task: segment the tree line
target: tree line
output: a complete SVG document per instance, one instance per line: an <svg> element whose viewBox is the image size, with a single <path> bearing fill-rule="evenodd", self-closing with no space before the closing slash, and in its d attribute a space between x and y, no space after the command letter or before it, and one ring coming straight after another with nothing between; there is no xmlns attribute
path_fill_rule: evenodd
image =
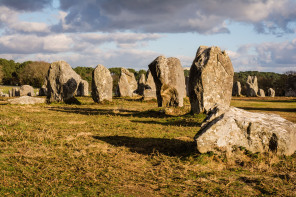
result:
<svg viewBox="0 0 296 197"><path fill-rule="evenodd" d="M22 63L18 63L12 60L0 59L0 84L5 85L30 85L34 87L38 88L42 87L50 65L49 63L42 61L27 61ZM242 94L246 94L246 83L248 75L253 76L257 76L259 88L267 92L268 88L273 88L276 92L276 96L284 96L286 90L290 88L295 90L296 86L296 71L290 71L283 74L276 73L270 72L247 71L245 72L234 72L234 82L239 81L242 86ZM95 69L91 67L74 67L75 72L81 76L81 78L87 81L91 84L92 76L92 71ZM114 82L113 86L114 92L118 82L120 74L120 67L116 67L114 68L108 68L111 74ZM134 74L136 79L138 80L142 74L146 74L146 70L142 70L136 71L135 69L129 68L128 70ZM189 77L189 70L184 70L184 75Z"/></svg>

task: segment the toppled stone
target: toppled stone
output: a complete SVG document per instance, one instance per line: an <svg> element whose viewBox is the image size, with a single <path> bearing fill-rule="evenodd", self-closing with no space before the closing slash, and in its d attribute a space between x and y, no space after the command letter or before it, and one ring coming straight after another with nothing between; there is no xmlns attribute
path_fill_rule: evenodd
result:
<svg viewBox="0 0 296 197"><path fill-rule="evenodd" d="M111 101L112 101L112 96L113 80L109 70L102 65L97 65L97 67L93 70L92 75L92 97L95 102L103 102L104 100Z"/></svg>
<svg viewBox="0 0 296 197"><path fill-rule="evenodd" d="M258 94L259 97L265 97L265 93L263 89L259 89Z"/></svg>
<svg viewBox="0 0 296 197"><path fill-rule="evenodd" d="M246 86L247 84L247 96L252 97L256 97L257 95L258 90L258 86L257 77L255 76L248 76Z"/></svg>
<svg viewBox="0 0 296 197"><path fill-rule="evenodd" d="M89 85L87 81L85 80L81 80L78 87L77 92L77 94L75 95L80 96L88 96L89 94L89 90L88 92L89 86Z"/></svg>
<svg viewBox="0 0 296 197"><path fill-rule="evenodd" d="M21 97L13 99L9 99L8 102L8 103L13 104L38 104L45 103L46 99L45 101L45 98L40 98L28 96L21 96Z"/></svg>
<svg viewBox="0 0 296 197"><path fill-rule="evenodd" d="M124 97L132 97L134 92L137 90L137 82L133 73L129 72L127 69L123 68L121 68L121 72L116 92L117 96Z"/></svg>
<svg viewBox="0 0 296 197"><path fill-rule="evenodd" d="M34 88L32 86L28 85L22 85L20 88L20 96L35 96L34 92Z"/></svg>
<svg viewBox="0 0 296 197"><path fill-rule="evenodd" d="M269 88L268 91L268 96L271 97L275 97L275 90L271 88Z"/></svg>
<svg viewBox="0 0 296 197"><path fill-rule="evenodd" d="M232 96L241 96L241 83L238 81L236 81L233 85Z"/></svg>
<svg viewBox="0 0 296 197"><path fill-rule="evenodd" d="M58 61L51 64L46 78L47 80L47 100L50 102L66 102L70 101L75 100L74 95L75 95L78 88L78 86L81 80L81 77L73 70L69 64L64 61Z"/></svg>
<svg viewBox="0 0 296 197"><path fill-rule="evenodd" d="M296 124L293 123L282 118L278 115L248 112L244 110L233 107L227 108L221 108L217 107L210 111L208 116L202 125L202 127L195 137L197 144L197 149L202 153L210 151L231 151L234 146L241 146L253 152L271 152L280 155L292 155L296 150Z"/></svg>
<svg viewBox="0 0 296 197"><path fill-rule="evenodd" d="M172 58L166 58L163 56L158 56L153 62L149 64L149 70L150 70L154 80L156 88L156 92L158 104L159 107L176 106L183 107L183 100L185 96L185 80L183 68L179 59L171 57Z"/></svg>
<svg viewBox="0 0 296 197"><path fill-rule="evenodd" d="M213 106L217 105L229 106L231 99L233 83L233 77L234 73L231 61L225 51L222 52L219 47L214 47L200 46L197 51L195 59L190 69L189 84L189 97L191 105L191 111L194 113L199 113L210 110Z"/></svg>

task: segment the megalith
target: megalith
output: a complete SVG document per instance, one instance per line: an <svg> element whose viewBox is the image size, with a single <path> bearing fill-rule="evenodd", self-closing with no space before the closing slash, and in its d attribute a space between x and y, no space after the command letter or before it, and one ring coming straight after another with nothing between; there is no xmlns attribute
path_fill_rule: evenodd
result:
<svg viewBox="0 0 296 197"><path fill-rule="evenodd" d="M112 96L113 80L109 70L105 67L102 65L97 65L97 67L93 70L92 75L92 90L91 94L94 101L98 103L101 102L105 101L103 100L112 101Z"/></svg>
<svg viewBox="0 0 296 197"><path fill-rule="evenodd" d="M146 76L147 80L146 80L144 92L143 91L144 100L152 99L156 99L157 98L156 95L156 88L154 80L150 70L148 68L147 74L146 72Z"/></svg>
<svg viewBox="0 0 296 197"><path fill-rule="evenodd" d="M152 62L148 66L154 80L156 88L157 101L159 107L177 106L182 107L183 105L183 100L185 96L185 80L183 68L179 59L171 57L167 58L163 56L159 56Z"/></svg>
<svg viewBox="0 0 296 197"><path fill-rule="evenodd" d="M138 81L138 86L137 93L142 96L143 96L145 88L146 80L145 74L141 74L141 75Z"/></svg>
<svg viewBox="0 0 296 197"><path fill-rule="evenodd" d="M63 61L56 61L58 62L53 62L50 66L46 79L47 79L47 101L50 102L66 102L72 100L77 91L81 78L71 67L67 62Z"/></svg>
<svg viewBox="0 0 296 197"><path fill-rule="evenodd" d="M20 96L20 90L17 88L13 87L10 91L9 89L9 94L8 92L9 97L13 97Z"/></svg>
<svg viewBox="0 0 296 197"><path fill-rule="evenodd" d="M117 88L117 96L124 97L132 97L135 92L137 89L137 82L133 73L132 73L126 69L125 68L121 68L121 72Z"/></svg>
<svg viewBox="0 0 296 197"><path fill-rule="evenodd" d="M89 90L88 92L89 86L89 85L87 81L85 80L81 80L78 87L77 92L77 94L75 95L80 96L88 96L89 94Z"/></svg>
<svg viewBox="0 0 296 197"><path fill-rule="evenodd" d="M34 96L34 88L32 86L28 85L22 85L20 88L20 96Z"/></svg>
<svg viewBox="0 0 296 197"><path fill-rule="evenodd" d="M257 77L255 76L248 76L246 86L247 84L247 96L250 97L256 97L258 92L258 86Z"/></svg>
<svg viewBox="0 0 296 197"><path fill-rule="evenodd" d="M275 97L275 90L271 88L269 88L268 91L268 96L271 97Z"/></svg>
<svg viewBox="0 0 296 197"><path fill-rule="evenodd" d="M216 105L220 105L229 107L231 99L232 93L233 81L233 77L234 73L232 64L230 59L225 51L221 51L219 47L214 47L200 46L197 51L196 56L194 60L190 69L188 89L189 91L189 96L191 107L191 112L196 113L207 112Z"/></svg>
<svg viewBox="0 0 296 197"><path fill-rule="evenodd" d="M241 83L238 81L237 81L233 84L232 95L233 96L241 96Z"/></svg>
<svg viewBox="0 0 296 197"><path fill-rule="evenodd" d="M265 93L263 89L259 89L258 94L259 97L265 97Z"/></svg>

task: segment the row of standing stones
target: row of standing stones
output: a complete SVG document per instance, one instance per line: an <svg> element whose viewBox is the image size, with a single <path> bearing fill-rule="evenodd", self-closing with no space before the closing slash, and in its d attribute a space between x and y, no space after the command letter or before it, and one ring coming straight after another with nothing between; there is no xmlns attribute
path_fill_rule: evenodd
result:
<svg viewBox="0 0 296 197"><path fill-rule="evenodd" d="M295 153L296 149L296 124L288 121L277 115L250 112L230 106L233 84L233 77L234 73L231 61L225 51L221 51L219 47L212 47L200 46L191 67L187 87L192 113L206 113L207 117L203 122L201 128L194 138L197 143L197 148L199 152L204 153L210 151L231 153L234 147L244 147L253 152L268 152L280 155L291 155ZM185 79L180 61L176 58L166 58L162 56L156 58L153 62L148 65L149 69L146 77L142 75L138 83L137 83L133 74L122 67L121 74L116 92L116 96L131 96L135 93L150 97L157 96L158 107L176 106L183 107L183 98L186 96ZM82 81L80 76L72 69L70 65L63 61L59 61L51 64L47 77L46 88L48 102L54 102L67 101L73 99L77 92L84 91L82 87L86 88ZM92 97L95 102L101 102L105 100L112 101L112 93L113 81L109 70L102 65L98 65L94 70L92 74ZM250 87L255 84L257 80L253 77L250 77ZM259 90L253 87L255 95Z"/></svg>
<svg viewBox="0 0 296 197"><path fill-rule="evenodd" d="M257 96L261 97L265 97L265 93L263 89L259 89L258 87L258 83L257 78L256 76L248 76L246 84L247 85L247 89L246 96L251 97L257 97ZM232 95L233 96L242 96L241 91L241 85L239 81L238 81L233 84ZM273 97L275 96L275 90L271 88L269 88L267 94L268 96Z"/></svg>

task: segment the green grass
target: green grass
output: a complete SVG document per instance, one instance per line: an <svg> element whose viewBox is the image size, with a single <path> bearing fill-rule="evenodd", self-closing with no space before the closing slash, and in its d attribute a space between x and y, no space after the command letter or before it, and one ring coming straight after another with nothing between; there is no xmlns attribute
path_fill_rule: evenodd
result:
<svg viewBox="0 0 296 197"><path fill-rule="evenodd" d="M111 102L103 104L94 104L90 97L78 98L82 105L46 104L28 106L20 105L8 105L4 97L0 102L0 196L148 196L195 196L199 195L214 196L226 196L273 195L296 196L296 156L278 158L274 156L263 154L252 154L242 148L238 148L235 157L210 153L200 155L196 150L193 138L200 128L204 115L194 115L186 114L188 110L188 99L185 107L177 110L177 114L185 114L179 116L168 115L164 109L157 108L157 103L153 101L142 102L138 100L126 99L115 99ZM232 105L254 111L282 114L295 123L296 101L290 98L283 100L257 100L245 99L233 99Z"/></svg>

